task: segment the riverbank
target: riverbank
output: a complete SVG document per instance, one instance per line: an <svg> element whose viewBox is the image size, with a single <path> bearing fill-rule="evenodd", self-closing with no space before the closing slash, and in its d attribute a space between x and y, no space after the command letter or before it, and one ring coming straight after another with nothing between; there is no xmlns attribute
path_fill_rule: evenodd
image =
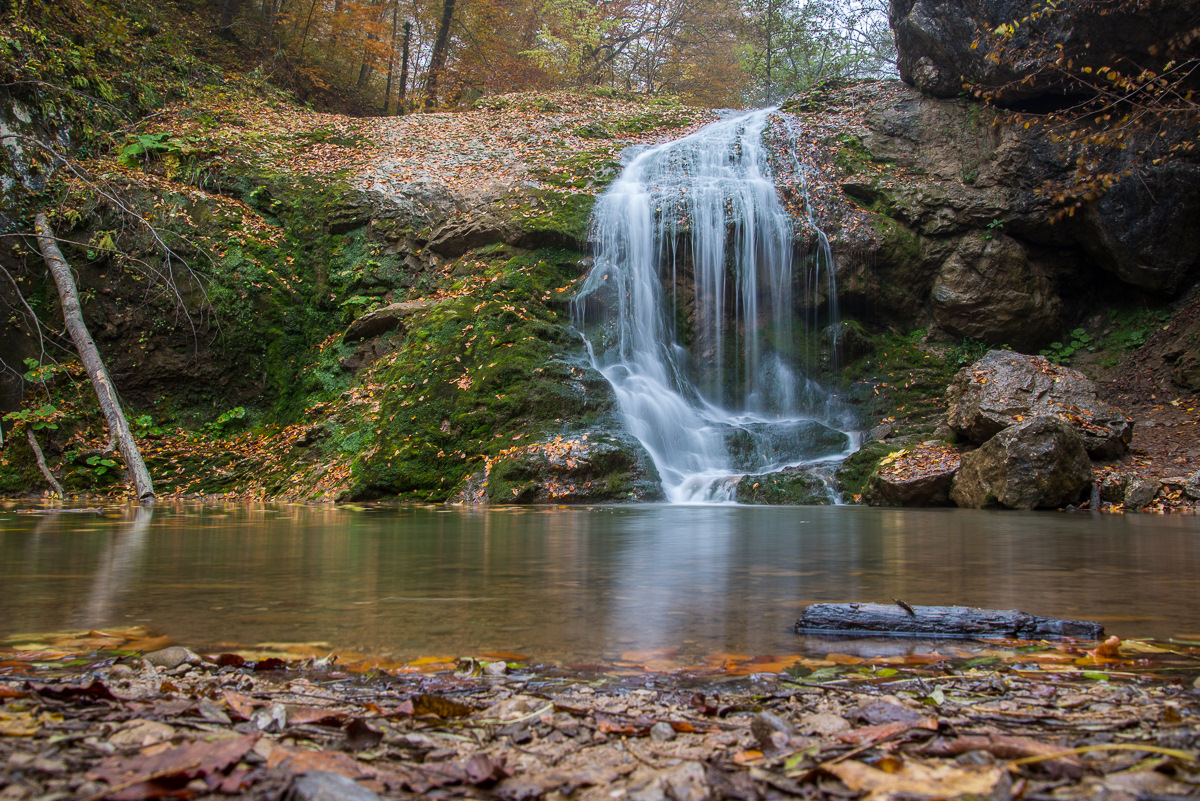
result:
<svg viewBox="0 0 1200 801"><path fill-rule="evenodd" d="M610 799L804 798L1184 798L1200 792L1200 642L1153 643L1148 641L945 643L919 653L868 658L833 652L758 662L730 655L704 668L656 670L648 653L608 666L545 667L510 654L396 665L362 659L350 666L325 653L288 661L259 651L195 654L179 646L132 656L129 645L155 645L143 631L59 634L60 651L30 650L31 642L4 648L0 661L0 797L8 801L42 798L138 801L162 797L275 799L390 798Z"/></svg>

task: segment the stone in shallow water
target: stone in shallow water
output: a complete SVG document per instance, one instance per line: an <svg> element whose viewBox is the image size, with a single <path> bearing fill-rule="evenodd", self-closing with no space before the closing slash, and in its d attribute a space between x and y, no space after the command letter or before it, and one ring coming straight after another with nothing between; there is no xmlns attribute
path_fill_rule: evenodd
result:
<svg viewBox="0 0 1200 801"><path fill-rule="evenodd" d="M735 488L735 498L739 503L754 505L827 505L831 503L830 491L824 479L804 468L792 467L773 473L758 475L746 475L739 480Z"/></svg>
<svg viewBox="0 0 1200 801"><path fill-rule="evenodd" d="M919 507L951 505L949 493L955 476L961 465L961 456L954 447L935 441L927 441L885 458L878 470L869 477L864 496L866 503L875 506Z"/></svg>

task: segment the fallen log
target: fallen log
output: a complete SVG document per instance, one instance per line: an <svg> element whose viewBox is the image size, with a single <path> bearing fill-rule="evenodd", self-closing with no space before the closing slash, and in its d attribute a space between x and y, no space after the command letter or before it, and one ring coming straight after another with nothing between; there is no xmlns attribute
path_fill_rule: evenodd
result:
<svg viewBox="0 0 1200 801"><path fill-rule="evenodd" d="M1094 622L1036 616L1013 609L1009 610L983 609L959 606L911 606L898 600L895 604L861 603L822 603L808 606L793 628L797 634L852 634L858 636L910 636L956 638L1010 637L1014 638L1069 637L1096 639L1103 637L1103 625Z"/></svg>

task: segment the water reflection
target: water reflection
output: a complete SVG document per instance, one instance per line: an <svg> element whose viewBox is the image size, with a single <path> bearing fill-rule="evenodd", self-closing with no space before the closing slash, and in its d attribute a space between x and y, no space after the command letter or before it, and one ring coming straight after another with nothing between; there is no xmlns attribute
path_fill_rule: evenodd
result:
<svg viewBox="0 0 1200 801"><path fill-rule="evenodd" d="M1033 613L1101 620L1114 634L1168 637L1200 633L1200 534L1194 517L1086 516L929 510L648 506L516 510L386 509L353 510L288 506L172 507L161 503L156 509L38 515L0 511L0 633L146 624L194 646L311 641L398 657L514 651L566 662L606 660L633 649L672 648L684 659L719 652L755 654L793 652L808 645L789 631L804 605L819 601L906 599L908 603L1017 607Z"/></svg>

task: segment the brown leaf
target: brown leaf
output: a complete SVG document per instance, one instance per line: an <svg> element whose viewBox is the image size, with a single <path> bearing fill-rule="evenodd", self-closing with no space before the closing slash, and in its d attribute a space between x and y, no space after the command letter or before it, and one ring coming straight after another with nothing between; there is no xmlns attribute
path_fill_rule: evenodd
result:
<svg viewBox="0 0 1200 801"><path fill-rule="evenodd" d="M355 779L373 776L375 771L370 767L358 762L346 753L338 751L319 751L295 750L284 747L277 747L268 759L268 768L278 768L285 773L296 774L308 771L326 771L336 773L351 779Z"/></svg>
<svg viewBox="0 0 1200 801"><path fill-rule="evenodd" d="M836 735L838 739L847 743L857 745L878 742L916 728L935 730L939 727L936 718L928 717L913 721L896 721L862 727Z"/></svg>
<svg viewBox="0 0 1200 801"><path fill-rule="evenodd" d="M140 801L161 796L169 792L180 782L220 773L236 763L252 748L260 736L256 733L207 741L193 741L174 747L164 744L135 755L109 757L86 774L88 779L102 781L114 786L125 785L120 791L109 793L107 797L116 801ZM138 782L139 777L147 778Z"/></svg>
<svg viewBox="0 0 1200 801"><path fill-rule="evenodd" d="M345 727L346 744L348 749L355 752L368 749L377 746L383 739L383 733L374 729L362 720L355 717Z"/></svg>
<svg viewBox="0 0 1200 801"><path fill-rule="evenodd" d="M26 688L45 698L60 700L90 699L111 700L118 700L102 682L97 679L87 686L73 685L56 685L56 686L26 682Z"/></svg>
<svg viewBox="0 0 1200 801"><path fill-rule="evenodd" d="M234 715L243 720L249 720L251 717L256 706L261 706L262 703L245 695L228 690L223 693L226 702L229 706Z"/></svg>
<svg viewBox="0 0 1200 801"><path fill-rule="evenodd" d="M473 709L461 703L439 696L427 694L414 696L411 700L414 715L432 715L443 718L466 717L472 713Z"/></svg>
<svg viewBox="0 0 1200 801"><path fill-rule="evenodd" d="M887 772L853 760L825 766L824 770L834 775L852 790L867 792L866 801L881 801L897 797L926 797L944 799L960 798L964 796L991 797L1001 783L1007 781L1007 774L1002 766L969 767L941 764L923 764L912 760L906 761L896 772Z"/></svg>
<svg viewBox="0 0 1200 801"><path fill-rule="evenodd" d="M257 672L281 670L286 668L286 661L276 657L271 657L261 660L253 665L253 670Z"/></svg>
<svg viewBox="0 0 1200 801"><path fill-rule="evenodd" d="M504 766L504 757L494 760L485 753L476 753L467 760L464 767L468 782L475 785L489 785L508 777L512 774Z"/></svg>
<svg viewBox="0 0 1200 801"><path fill-rule="evenodd" d="M1035 756L1046 756L1064 751L1062 747L1039 742L1028 738L992 733L986 736L975 736L959 737L951 741L940 740L922 749L921 754L933 756L956 756L973 751L985 751L1001 759L1017 759ZM1040 763L1055 777L1080 778L1086 769L1077 755L1066 753L1058 757Z"/></svg>
<svg viewBox="0 0 1200 801"><path fill-rule="evenodd" d="M346 713L319 707L289 707L287 711L287 725L307 725L340 726L348 717Z"/></svg>

